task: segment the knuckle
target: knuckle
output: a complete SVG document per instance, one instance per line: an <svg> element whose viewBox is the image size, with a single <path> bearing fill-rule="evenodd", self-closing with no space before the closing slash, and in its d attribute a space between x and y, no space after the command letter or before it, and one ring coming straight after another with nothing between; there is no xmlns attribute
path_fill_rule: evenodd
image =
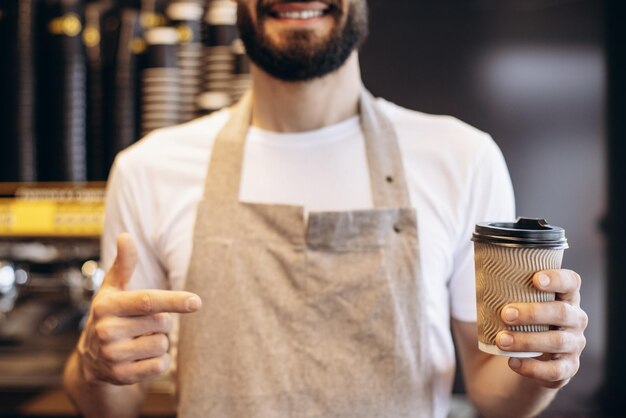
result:
<svg viewBox="0 0 626 418"><path fill-rule="evenodd" d="M144 361L138 374L138 380L154 377L161 375L166 372L169 366L170 362L170 358L168 354L164 354L164 355Z"/></svg>
<svg viewBox="0 0 626 418"><path fill-rule="evenodd" d="M125 365L121 365L115 366L111 369L111 376L117 385L126 385L131 384L136 382L136 380L133 376L129 374Z"/></svg>
<svg viewBox="0 0 626 418"><path fill-rule="evenodd" d="M107 362L115 362L117 358L116 352L115 352L114 348L109 345L105 345L101 347L100 352L101 357Z"/></svg>
<svg viewBox="0 0 626 418"><path fill-rule="evenodd" d="M556 306L556 315L558 315L558 318L564 320L570 317L571 311L570 312L570 307L569 305L565 303L559 302Z"/></svg>
<svg viewBox="0 0 626 418"><path fill-rule="evenodd" d="M530 345L526 333L516 333L514 338L516 349L518 349L522 351L531 351L529 347Z"/></svg>
<svg viewBox="0 0 626 418"><path fill-rule="evenodd" d="M566 333L558 331L554 333L553 338L553 343L554 347L559 348L563 348L567 346L569 341L568 337L567 337Z"/></svg>
<svg viewBox="0 0 626 418"><path fill-rule="evenodd" d="M557 361L548 368L547 375L548 380L552 382L556 382L562 380L563 372L563 367L561 362Z"/></svg>
<svg viewBox="0 0 626 418"><path fill-rule="evenodd" d="M168 354L164 354L166 355L161 356L160 361L160 374L164 373L168 370L170 363L170 357Z"/></svg>
<svg viewBox="0 0 626 418"><path fill-rule="evenodd" d="M139 307L138 307L141 312L147 313L151 313L153 310L153 302L152 298L149 294L145 293L140 297L139 302Z"/></svg>
<svg viewBox="0 0 626 418"><path fill-rule="evenodd" d="M159 313L154 316L154 321L155 319L157 329L162 331L164 332L168 332L171 330L172 324L172 319L170 314L168 313Z"/></svg>
<svg viewBox="0 0 626 418"><path fill-rule="evenodd" d="M163 334L159 334L155 336L156 338L156 343L158 347L159 353L162 354L167 353L167 352L169 348L169 341L167 337Z"/></svg>
<svg viewBox="0 0 626 418"><path fill-rule="evenodd" d="M550 380L554 382L561 382L565 380L569 377L569 373L570 365L565 361L557 361L552 369L550 376Z"/></svg>
<svg viewBox="0 0 626 418"><path fill-rule="evenodd" d="M571 275L573 279L573 283L576 289L580 289L582 283L582 279L580 275L576 272L575 271L571 271Z"/></svg>
<svg viewBox="0 0 626 418"><path fill-rule="evenodd" d="M150 363L150 365L147 370L150 375L158 375L162 374L165 370L165 366L166 364L163 358L161 357Z"/></svg>
<svg viewBox="0 0 626 418"><path fill-rule="evenodd" d="M147 367L146 372L146 377L159 375L161 372L161 362L159 361L154 361L150 363L149 367Z"/></svg>
<svg viewBox="0 0 626 418"><path fill-rule="evenodd" d="M101 322L97 322L95 325L95 333L98 340L102 342L108 342L112 340L113 338L112 332L110 328L106 325L106 323Z"/></svg>
<svg viewBox="0 0 626 418"><path fill-rule="evenodd" d="M109 292L100 292L92 302L91 311L95 318L103 318L109 315L110 309L115 304L115 300L113 295Z"/></svg>
<svg viewBox="0 0 626 418"><path fill-rule="evenodd" d="M531 324L535 323L538 317L538 308L535 304L531 304L533 305L529 305L526 309L521 310L522 314L526 319L525 323L526 322Z"/></svg>
<svg viewBox="0 0 626 418"><path fill-rule="evenodd" d="M93 317L96 318L102 318L104 315L105 306L103 303L102 298L96 298L92 303L91 309Z"/></svg>
<svg viewBox="0 0 626 418"><path fill-rule="evenodd" d="M583 331L584 330L587 328L589 320L587 313L581 309L580 312L580 327Z"/></svg>
<svg viewBox="0 0 626 418"><path fill-rule="evenodd" d="M577 352L580 343L577 335L570 333L566 333L565 339L566 343L565 345L566 349L565 351L569 353Z"/></svg>
<svg viewBox="0 0 626 418"><path fill-rule="evenodd" d="M566 381L563 380L559 381L549 382L543 386L552 389L559 389L563 387L568 382Z"/></svg>
<svg viewBox="0 0 626 418"><path fill-rule="evenodd" d="M581 335L580 340L578 347L578 351L579 353L583 351L586 346L586 337L583 335Z"/></svg>

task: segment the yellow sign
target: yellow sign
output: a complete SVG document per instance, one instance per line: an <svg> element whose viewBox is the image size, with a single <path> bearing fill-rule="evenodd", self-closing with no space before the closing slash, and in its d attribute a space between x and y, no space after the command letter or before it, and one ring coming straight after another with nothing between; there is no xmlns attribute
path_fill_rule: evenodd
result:
<svg viewBox="0 0 626 418"><path fill-rule="evenodd" d="M88 201L76 200L26 200L11 198L0 198L0 236L36 236L40 237L51 236L67 236L96 237L101 234L104 221L104 202L99 200Z"/></svg>

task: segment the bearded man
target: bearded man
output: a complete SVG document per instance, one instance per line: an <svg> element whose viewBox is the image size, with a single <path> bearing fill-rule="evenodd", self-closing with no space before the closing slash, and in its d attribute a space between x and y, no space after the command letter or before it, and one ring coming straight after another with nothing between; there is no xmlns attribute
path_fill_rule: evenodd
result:
<svg viewBox="0 0 626 418"><path fill-rule="evenodd" d="M110 267L77 347L65 367L65 386L81 412L88 416L138 416L147 381L175 365L180 417L446 417L455 367L453 333L459 352L469 397L484 416L534 416L542 410L577 371L588 317L580 308L580 276L568 270L543 271L534 276L535 287L558 294L556 302L507 305L501 315L507 325L551 324L551 331L540 333L500 332L497 345L503 350L543 352L540 358L522 359L486 355L477 349L473 259L470 237L476 221L513 219L513 193L505 161L491 137L452 118L414 112L374 97L361 85L357 52L367 33L366 0L323 0L315 1L241 0L238 4L238 26L252 64L252 90L235 106L183 125L156 131L118 155L109 180L102 263Z"/></svg>

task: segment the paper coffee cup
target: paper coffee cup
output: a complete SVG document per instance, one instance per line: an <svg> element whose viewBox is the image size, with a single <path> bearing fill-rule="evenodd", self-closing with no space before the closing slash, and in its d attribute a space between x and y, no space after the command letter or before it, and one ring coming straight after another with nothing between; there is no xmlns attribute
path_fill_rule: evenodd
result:
<svg viewBox="0 0 626 418"><path fill-rule="evenodd" d="M564 250L568 247L563 228L550 225L543 219L527 218L519 218L515 223L488 222L477 224L472 239L474 246L476 280L477 318L479 349L490 354L514 357L535 357L543 354L538 352L509 352L500 350L496 344L497 333L503 329L518 332L541 332L549 330L549 325L507 326L502 320L500 315L504 306L511 303L527 303L555 301L555 294L541 291L534 287L532 279L535 273L542 270L560 269Z"/></svg>

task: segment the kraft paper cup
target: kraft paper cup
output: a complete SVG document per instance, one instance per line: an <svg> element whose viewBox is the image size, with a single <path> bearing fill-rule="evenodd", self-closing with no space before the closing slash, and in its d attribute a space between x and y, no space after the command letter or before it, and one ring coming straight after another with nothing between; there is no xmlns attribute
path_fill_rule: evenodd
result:
<svg viewBox="0 0 626 418"><path fill-rule="evenodd" d="M560 269L564 250L568 248L563 229L549 225L544 219L520 218L514 223L478 223L473 235L476 276L477 322L478 331L479 349L490 354L514 357L535 357L543 354L538 352L509 352L500 350L496 344L496 336L502 329L517 332L541 332L549 330L549 325L507 326L501 319L500 315L504 306L511 303L526 303L555 301L555 294L538 290L534 287L532 279L535 273L542 270Z"/></svg>

